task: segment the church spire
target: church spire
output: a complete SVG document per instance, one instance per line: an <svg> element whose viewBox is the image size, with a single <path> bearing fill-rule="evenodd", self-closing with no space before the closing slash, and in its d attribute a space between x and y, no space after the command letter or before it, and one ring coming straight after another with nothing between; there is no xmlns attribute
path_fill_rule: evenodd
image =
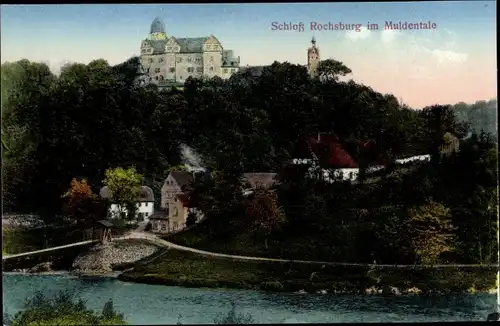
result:
<svg viewBox="0 0 500 326"><path fill-rule="evenodd" d="M316 40L314 36L313 35L311 42L313 47L315 47L316 43Z"/></svg>

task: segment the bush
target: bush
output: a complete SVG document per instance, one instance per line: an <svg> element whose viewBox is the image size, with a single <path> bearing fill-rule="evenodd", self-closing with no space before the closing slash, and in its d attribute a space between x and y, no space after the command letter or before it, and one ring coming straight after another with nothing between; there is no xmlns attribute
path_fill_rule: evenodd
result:
<svg viewBox="0 0 500 326"><path fill-rule="evenodd" d="M12 319L6 312L3 317L3 324L11 326L32 325L121 325L126 324L123 315L118 313L114 310L112 300L108 301L100 314L96 314L93 310L87 308L84 300L74 300L73 296L67 291L62 291L54 298L47 298L42 292L36 292L32 298L27 298L24 310L19 311Z"/></svg>

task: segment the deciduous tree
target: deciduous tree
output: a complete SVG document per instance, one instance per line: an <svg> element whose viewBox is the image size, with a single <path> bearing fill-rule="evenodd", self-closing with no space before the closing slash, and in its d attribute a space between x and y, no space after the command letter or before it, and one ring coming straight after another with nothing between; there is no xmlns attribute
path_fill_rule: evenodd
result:
<svg viewBox="0 0 500 326"><path fill-rule="evenodd" d="M106 205L103 199L93 193L90 185L86 179L78 179L74 178L71 183L71 186L68 191L63 194L63 197L66 201L64 211L83 232L87 228L92 227L97 220L105 218L106 214Z"/></svg>
<svg viewBox="0 0 500 326"><path fill-rule="evenodd" d="M280 231L286 221L286 218L281 208L278 204L278 196L272 191L260 188L254 190L252 198L248 199L246 204L247 216L253 221L253 225L257 233L263 235L266 249L268 246L268 237L274 232Z"/></svg>
<svg viewBox="0 0 500 326"><path fill-rule="evenodd" d="M439 262L440 257L443 253L450 252L455 249L454 238L453 232L457 229L451 224L451 213L450 209L439 203L431 202L427 204L410 211L411 221L411 225L414 230L412 243L419 262L423 264L435 264Z"/></svg>
<svg viewBox="0 0 500 326"><path fill-rule="evenodd" d="M119 212L124 212L127 208L131 209L136 203L140 195L142 180L143 178L133 167L126 169L120 167L106 170L104 183L109 189L111 202L117 205ZM131 212L127 212L127 218L132 219L135 215L135 211Z"/></svg>

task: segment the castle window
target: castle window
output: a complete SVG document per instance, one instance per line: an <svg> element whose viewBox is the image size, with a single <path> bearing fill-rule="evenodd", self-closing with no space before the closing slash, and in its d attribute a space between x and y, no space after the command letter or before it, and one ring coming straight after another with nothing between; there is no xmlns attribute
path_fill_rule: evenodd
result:
<svg viewBox="0 0 500 326"><path fill-rule="evenodd" d="M196 63L201 63L202 59L201 57L196 57L195 60Z"/></svg>
<svg viewBox="0 0 500 326"><path fill-rule="evenodd" d="M170 72L173 73L175 73L175 68L171 67L173 68L170 68ZM167 183L168 185L168 182Z"/></svg>
<svg viewBox="0 0 500 326"><path fill-rule="evenodd" d="M177 57L177 61L176 59L177 63L181 63L182 61L182 57Z"/></svg>
<svg viewBox="0 0 500 326"><path fill-rule="evenodd" d="M187 60L190 64L192 62L192 58L190 57L188 57Z"/></svg>
<svg viewBox="0 0 500 326"><path fill-rule="evenodd" d="M178 78L181 80L184 78L181 76Z"/></svg>
<svg viewBox="0 0 500 326"><path fill-rule="evenodd" d="M164 76L162 75L159 76L160 81L163 81L164 80Z"/></svg>
<svg viewBox="0 0 500 326"><path fill-rule="evenodd" d="M213 63L214 59L214 57L212 56L209 57L209 62L212 63Z"/></svg>
<svg viewBox="0 0 500 326"><path fill-rule="evenodd" d="M172 47L167 47L167 51L172 51Z"/></svg>
<svg viewBox="0 0 500 326"><path fill-rule="evenodd" d="M213 72L214 70L213 66L212 68L211 66L209 69L210 72Z"/></svg>
<svg viewBox="0 0 500 326"><path fill-rule="evenodd" d="M161 57L159 60L160 63L164 61L163 57L162 59Z"/></svg>
<svg viewBox="0 0 500 326"><path fill-rule="evenodd" d="M158 80L158 76L155 76L155 80Z"/></svg>
<svg viewBox="0 0 500 326"><path fill-rule="evenodd" d="M193 73L194 72L194 68L190 67L188 67L187 70L188 73Z"/></svg>
<svg viewBox="0 0 500 326"><path fill-rule="evenodd" d="M197 72L201 72L199 73L203 72L203 67L197 67Z"/></svg>
<svg viewBox="0 0 500 326"><path fill-rule="evenodd" d="M160 68L155 68L155 73L159 73L160 72Z"/></svg>
<svg viewBox="0 0 500 326"><path fill-rule="evenodd" d="M151 57L149 60L149 63L153 63L154 61Z"/></svg>
<svg viewBox="0 0 500 326"><path fill-rule="evenodd" d="M224 70L223 68L223 73L228 73L228 69L226 67Z"/></svg>

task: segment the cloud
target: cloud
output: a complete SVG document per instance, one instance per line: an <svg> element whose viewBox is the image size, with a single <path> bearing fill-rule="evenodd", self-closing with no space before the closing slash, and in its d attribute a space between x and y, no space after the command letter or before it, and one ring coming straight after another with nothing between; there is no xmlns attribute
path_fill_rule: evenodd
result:
<svg viewBox="0 0 500 326"><path fill-rule="evenodd" d="M381 39L383 43L388 44L393 42L397 37L401 36L401 31L398 30L386 29L381 32Z"/></svg>
<svg viewBox="0 0 500 326"><path fill-rule="evenodd" d="M365 26L361 26L359 32L355 30L347 31L346 34L346 38L350 39L351 40L356 41L368 38L369 37L371 32Z"/></svg>
<svg viewBox="0 0 500 326"><path fill-rule="evenodd" d="M467 53L457 51L452 49L457 45L453 41L443 44L439 44L442 46L435 46L436 42L432 42L432 40L428 39L417 40L415 37L411 38L410 46L411 52L415 55L421 56L428 55L435 59L438 64L457 64L467 61L468 57Z"/></svg>
<svg viewBox="0 0 500 326"><path fill-rule="evenodd" d="M439 63L451 62L456 63L461 63L465 62L468 58L468 54L467 53L463 53L447 50L433 49L435 50L430 50L431 54L437 59Z"/></svg>

